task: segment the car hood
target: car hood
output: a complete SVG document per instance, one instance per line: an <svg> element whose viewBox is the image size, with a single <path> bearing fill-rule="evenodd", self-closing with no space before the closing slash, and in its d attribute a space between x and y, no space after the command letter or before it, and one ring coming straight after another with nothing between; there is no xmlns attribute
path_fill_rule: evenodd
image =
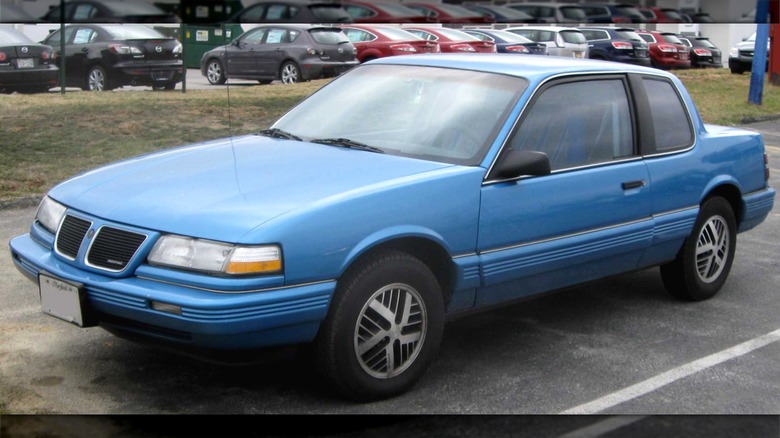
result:
<svg viewBox="0 0 780 438"><path fill-rule="evenodd" d="M78 176L59 185L50 191L49 196L69 207L104 219L142 228L223 241L239 242L246 233L264 223L291 211L321 203L336 202L350 192L379 189L405 177L453 166L447 164L324 145L254 136L243 136L184 147L143 156L109 165Z"/></svg>

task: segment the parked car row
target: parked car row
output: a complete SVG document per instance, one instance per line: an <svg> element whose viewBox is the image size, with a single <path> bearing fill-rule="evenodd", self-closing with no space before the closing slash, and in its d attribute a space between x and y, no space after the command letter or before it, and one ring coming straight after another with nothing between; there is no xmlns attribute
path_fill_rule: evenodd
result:
<svg viewBox="0 0 780 438"><path fill-rule="evenodd" d="M481 4L466 4L460 5L441 2L420 1L362 0L341 0L337 2L326 0L261 0L250 2L246 7L221 18L215 18L213 22L248 23L424 23L572 23L585 24L608 23L704 23L713 21L707 14L687 14L677 9L661 7L645 7L608 2L598 3L586 2L576 3L540 1L536 2L525 2L511 1L503 5ZM14 5L4 9L0 22L31 22L35 21L81 23L173 23L185 21L191 18L192 8L186 9L172 2L170 8L163 9L153 0L66 0L61 4L57 4L41 17L34 17L24 9ZM196 14L194 18L203 19Z"/></svg>
<svg viewBox="0 0 780 438"><path fill-rule="evenodd" d="M408 54L450 52L527 54L599 59L667 69L678 68L718 66L721 61L721 53L706 37L684 37L672 33L603 26L566 27L552 26L520 26L499 30L488 28L455 28L409 23L401 27L350 23L336 26L279 23L256 27L240 35L230 43L205 52L201 60L201 72L212 85L224 84L229 78L256 80L263 84L278 80L287 83L337 76L360 63L383 57ZM9 49L0 52L0 72L8 79L12 70L26 81L37 80L32 84L22 81L12 87L5 78L0 83L0 91L45 91L59 83L53 58L60 56L61 39L65 38L65 85L96 91L109 90L127 85L146 85L162 90L175 88L183 73L182 46L176 39L167 37L150 27L138 24L73 24L51 33L43 42L39 61L12 61L20 56ZM33 75L18 72L33 67L50 72ZM32 41L24 42L30 51Z"/></svg>

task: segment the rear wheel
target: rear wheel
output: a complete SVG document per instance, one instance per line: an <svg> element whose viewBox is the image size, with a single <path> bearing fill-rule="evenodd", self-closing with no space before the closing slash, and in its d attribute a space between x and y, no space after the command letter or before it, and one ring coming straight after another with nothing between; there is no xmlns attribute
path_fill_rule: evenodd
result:
<svg viewBox="0 0 780 438"><path fill-rule="evenodd" d="M226 82L227 78L222 65L221 62L215 59L213 59L208 62L206 69L206 77L209 83L213 85L221 85Z"/></svg>
<svg viewBox="0 0 780 438"><path fill-rule="evenodd" d="M667 290L673 295L683 300L696 301L711 298L719 291L725 282L732 266L736 245L736 220L730 204L723 197L714 197L707 200L703 204L691 235L686 240L674 261L660 268L663 282Z"/></svg>
<svg viewBox="0 0 780 438"><path fill-rule="evenodd" d="M334 297L329 314L322 326L315 345L315 353L320 372L333 389L349 399L364 401L381 399L400 394L411 388L423 375L435 357L442 337L444 321L444 309L443 298L438 281L429 268L419 260L405 253L394 251L384 251L360 263L348 272L342 280Z"/></svg>
<svg viewBox="0 0 780 438"><path fill-rule="evenodd" d="M100 66L94 66L89 69L86 80L86 89L90 91L108 91L112 88L109 85L109 78L104 68Z"/></svg>
<svg viewBox="0 0 780 438"><path fill-rule="evenodd" d="M281 81L285 84L289 84L296 83L301 81L301 74L297 64L291 61L283 63L280 69L280 77Z"/></svg>

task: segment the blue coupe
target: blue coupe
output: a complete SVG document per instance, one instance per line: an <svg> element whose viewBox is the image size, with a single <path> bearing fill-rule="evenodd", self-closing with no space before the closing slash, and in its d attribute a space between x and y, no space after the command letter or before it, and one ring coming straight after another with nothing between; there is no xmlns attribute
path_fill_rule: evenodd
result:
<svg viewBox="0 0 780 438"><path fill-rule="evenodd" d="M447 317L603 277L659 265L664 285L674 296L687 300L706 300L721 290L734 260L737 234L761 224L773 207L775 191L768 186L769 168L762 137L752 131L704 124L684 86L674 75L656 69L599 61L530 56L519 63L513 56L436 54L384 58L359 66L320 89L262 132L177 148L116 163L77 176L53 188L41 203L29 233L10 241L15 266L35 283L45 313L84 327L99 325L116 334L186 348L225 351L294 344L310 345L319 372L338 393L360 401L394 396L411 388L435 359Z"/></svg>

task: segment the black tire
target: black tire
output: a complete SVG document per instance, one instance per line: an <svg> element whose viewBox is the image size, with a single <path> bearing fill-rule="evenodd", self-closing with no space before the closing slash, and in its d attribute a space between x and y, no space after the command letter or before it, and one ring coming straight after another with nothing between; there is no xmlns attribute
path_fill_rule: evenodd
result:
<svg viewBox="0 0 780 438"><path fill-rule="evenodd" d="M279 77L283 84L290 84L300 82L303 80L302 75L300 69L296 63L291 61L287 61L282 64L279 71Z"/></svg>
<svg viewBox="0 0 780 438"><path fill-rule="evenodd" d="M444 323L444 301L439 283L429 268L419 260L403 252L389 250L381 252L351 268L340 281L332 302L329 313L321 328L314 346L315 359L320 373L333 390L349 399L363 402L387 398L406 392L422 377L436 356L442 338ZM387 313L383 317L375 308ZM402 345L404 339L409 342Z"/></svg>
<svg viewBox="0 0 780 438"><path fill-rule="evenodd" d="M675 297L689 301L698 301L708 299L716 295L726 281L732 265L736 247L736 219L731 205L723 197L714 197L705 201L702 206L691 235L686 240L674 261L659 268L665 288Z"/></svg>
<svg viewBox="0 0 780 438"><path fill-rule="evenodd" d="M223 85L227 81L227 77L222 64L218 59L212 59L208 61L206 68L206 77L209 83L213 85Z"/></svg>
<svg viewBox="0 0 780 438"><path fill-rule="evenodd" d="M102 66L97 65L91 67L88 71L86 78L86 91L109 91L112 89L107 71Z"/></svg>
<svg viewBox="0 0 780 438"><path fill-rule="evenodd" d="M163 84L157 85L153 85L152 88L155 91L170 91L175 89L176 83L177 82L171 81Z"/></svg>

